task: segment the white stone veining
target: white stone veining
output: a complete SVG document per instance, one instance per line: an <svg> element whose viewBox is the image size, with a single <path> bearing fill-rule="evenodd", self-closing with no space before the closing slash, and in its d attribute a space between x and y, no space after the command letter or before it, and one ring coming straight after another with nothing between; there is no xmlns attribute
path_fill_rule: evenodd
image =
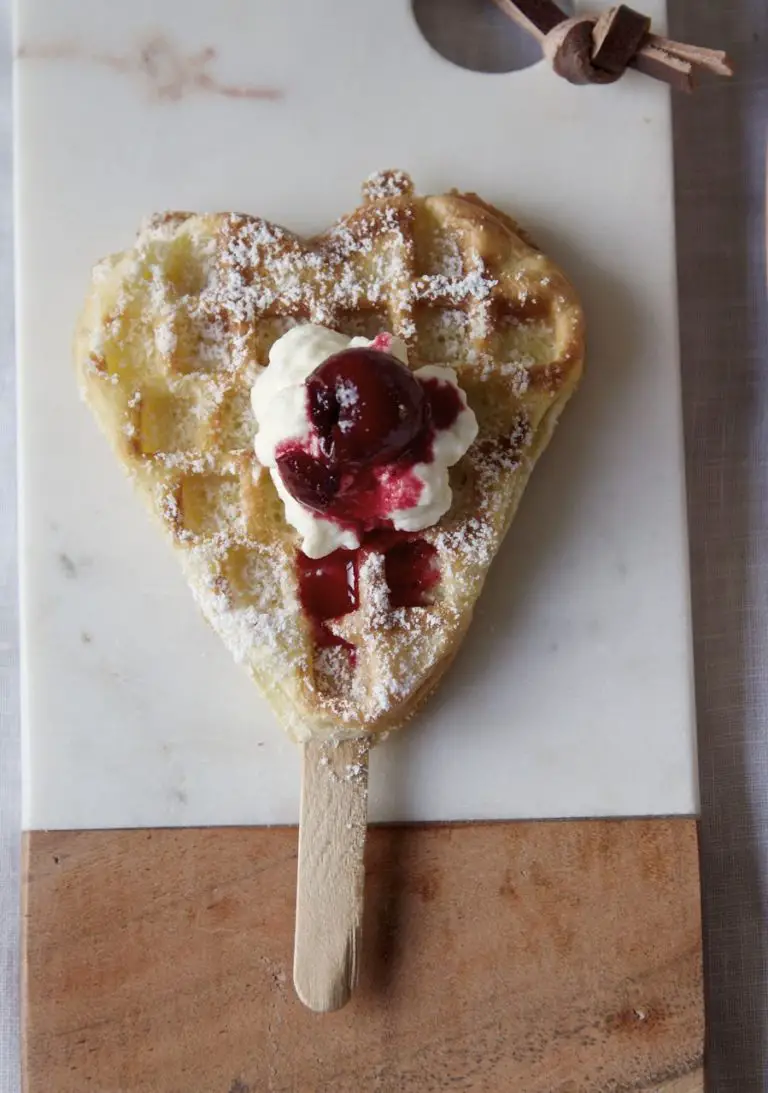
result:
<svg viewBox="0 0 768 1093"><path fill-rule="evenodd" d="M514 211L567 268L583 292L590 328L589 374L540 466L490 581L465 648L425 716L373 754L372 815L377 819L681 813L697 809L676 323L669 110L666 89L633 75L612 88L573 89L541 67L495 77L456 69L432 52L415 29L408 1L344 0L329 5L222 0L214 5L156 0L104 7L103 0L25 0L19 15L17 182L19 225L26 823L34 828L291 821L298 817L298 756L252 687L198 616L171 553L152 527L78 398L69 360L71 329L93 259L129 243L140 220L151 210L232 208L259 213L311 232L355 205L360 181L378 167L401 165L427 192L458 184ZM645 5L660 17L662 0Z"/></svg>
<svg viewBox="0 0 768 1093"><path fill-rule="evenodd" d="M16 51L16 59L34 62L76 62L78 66L91 65L103 66L117 74L138 78L149 96L161 100L177 100L190 93L201 92L235 99L274 100L282 98L281 88L261 86L248 83L225 83L210 71L217 58L217 49L210 45L186 54L164 34L150 34L135 39L123 52L111 52L87 47L69 39L55 40L46 39L20 43Z"/></svg>

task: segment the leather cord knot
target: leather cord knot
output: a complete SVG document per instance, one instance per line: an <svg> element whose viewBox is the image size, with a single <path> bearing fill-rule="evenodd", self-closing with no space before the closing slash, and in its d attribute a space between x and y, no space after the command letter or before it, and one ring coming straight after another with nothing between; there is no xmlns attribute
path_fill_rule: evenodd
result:
<svg viewBox="0 0 768 1093"><path fill-rule="evenodd" d="M725 52L679 43L652 33L650 18L623 4L612 6L600 15L584 15L569 19L553 0L495 0L499 7L540 40L545 55L558 75L574 84L609 84L619 79L629 66L683 90L692 90L696 70L706 70L721 77L733 75Z"/></svg>
<svg viewBox="0 0 768 1093"><path fill-rule="evenodd" d="M556 26L544 37L543 52L557 74L575 84L608 84L619 79L638 53L650 29L650 19L622 5L610 9L598 18L589 16L567 19Z"/></svg>

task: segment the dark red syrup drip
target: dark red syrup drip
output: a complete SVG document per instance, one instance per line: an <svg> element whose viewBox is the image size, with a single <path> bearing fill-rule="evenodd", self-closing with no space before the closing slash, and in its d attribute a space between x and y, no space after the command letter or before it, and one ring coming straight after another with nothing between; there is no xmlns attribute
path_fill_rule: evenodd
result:
<svg viewBox="0 0 768 1093"><path fill-rule="evenodd" d="M385 577L389 592L390 607L423 607L433 602L432 593L440 579L440 573L436 548L424 539L407 539L392 546L385 554Z"/></svg>
<svg viewBox="0 0 768 1093"><path fill-rule="evenodd" d="M427 402L430 421L434 429L448 429L453 425L464 408L464 404L456 387L451 383L443 382L435 378L428 378L419 380L424 390Z"/></svg>
<svg viewBox="0 0 768 1093"><path fill-rule="evenodd" d="M299 551L297 561L300 599L304 610L312 622L315 644L321 647L340 646L353 650L354 646L332 632L325 624L327 620L342 617L358 608L357 551L339 549L320 559L311 559Z"/></svg>
<svg viewBox="0 0 768 1093"><path fill-rule="evenodd" d="M304 611L311 620L314 643L318 648L343 647L354 657L355 646L333 632L325 623L357 610L359 605L358 586L358 564L361 550L338 549L321 559L311 559L299 551L297 558L300 598ZM372 532L366 537L363 550L373 550L384 554L384 571L391 608L425 607L432 603L434 590L441 579L436 548L426 540L392 530Z"/></svg>
<svg viewBox="0 0 768 1093"><path fill-rule="evenodd" d="M450 428L465 406L456 388L435 378L417 380L407 367L386 352L391 344L390 336L383 336L371 349L351 349L324 360L306 382L311 421L319 439L320 455L313 455L299 448L287 448L277 456L280 473L291 494L309 509L365 535L363 549L382 552L390 605L394 608L428 606L440 578L436 547L425 540L392 529L389 513L417 505L423 485L411 470L416 463L428 463L433 459L435 431ZM312 622L315 641L319 647L340 646L354 652L354 646L332 633L326 622L358 609L358 551L339 549L317 561L298 553L298 570L301 604Z"/></svg>

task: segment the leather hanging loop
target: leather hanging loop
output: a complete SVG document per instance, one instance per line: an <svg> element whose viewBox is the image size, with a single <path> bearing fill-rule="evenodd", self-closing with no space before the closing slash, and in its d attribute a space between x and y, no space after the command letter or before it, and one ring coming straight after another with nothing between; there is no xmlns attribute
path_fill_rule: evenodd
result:
<svg viewBox="0 0 768 1093"><path fill-rule="evenodd" d="M631 67L681 90L692 91L696 73L703 69L721 77L734 74L725 52L679 43L651 33L651 19L624 4L615 5L600 15L584 15L569 19L553 0L495 0L501 9L540 41L545 55L558 75L574 84L608 84L616 81Z"/></svg>

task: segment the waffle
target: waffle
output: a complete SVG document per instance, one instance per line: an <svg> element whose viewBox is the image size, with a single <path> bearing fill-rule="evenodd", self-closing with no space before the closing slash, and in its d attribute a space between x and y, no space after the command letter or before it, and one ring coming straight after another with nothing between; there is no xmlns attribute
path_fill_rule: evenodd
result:
<svg viewBox="0 0 768 1093"><path fill-rule="evenodd" d="M123 465L175 548L202 613L263 691L285 729L297 740L354 736L398 728L434 688L460 645L491 562L515 513L526 482L582 372L584 319L572 286L511 219L470 193L417 197L406 174L391 170L372 177L363 187L364 203L319 237L305 240L274 224L249 215L169 213L151 218L141 229L133 248L97 264L75 338L76 365L82 392ZM298 598L297 537L285 521L270 475L255 462L249 393L274 341L293 324L309 321L367 338L388 330L406 340L411 368L437 362L454 368L480 423L477 441L451 472L453 506L439 524L418 534L436 548L440 577L431 603L416 607L390 607L382 553L364 547L360 555L357 610L328 624L353 649L319 646Z"/></svg>

